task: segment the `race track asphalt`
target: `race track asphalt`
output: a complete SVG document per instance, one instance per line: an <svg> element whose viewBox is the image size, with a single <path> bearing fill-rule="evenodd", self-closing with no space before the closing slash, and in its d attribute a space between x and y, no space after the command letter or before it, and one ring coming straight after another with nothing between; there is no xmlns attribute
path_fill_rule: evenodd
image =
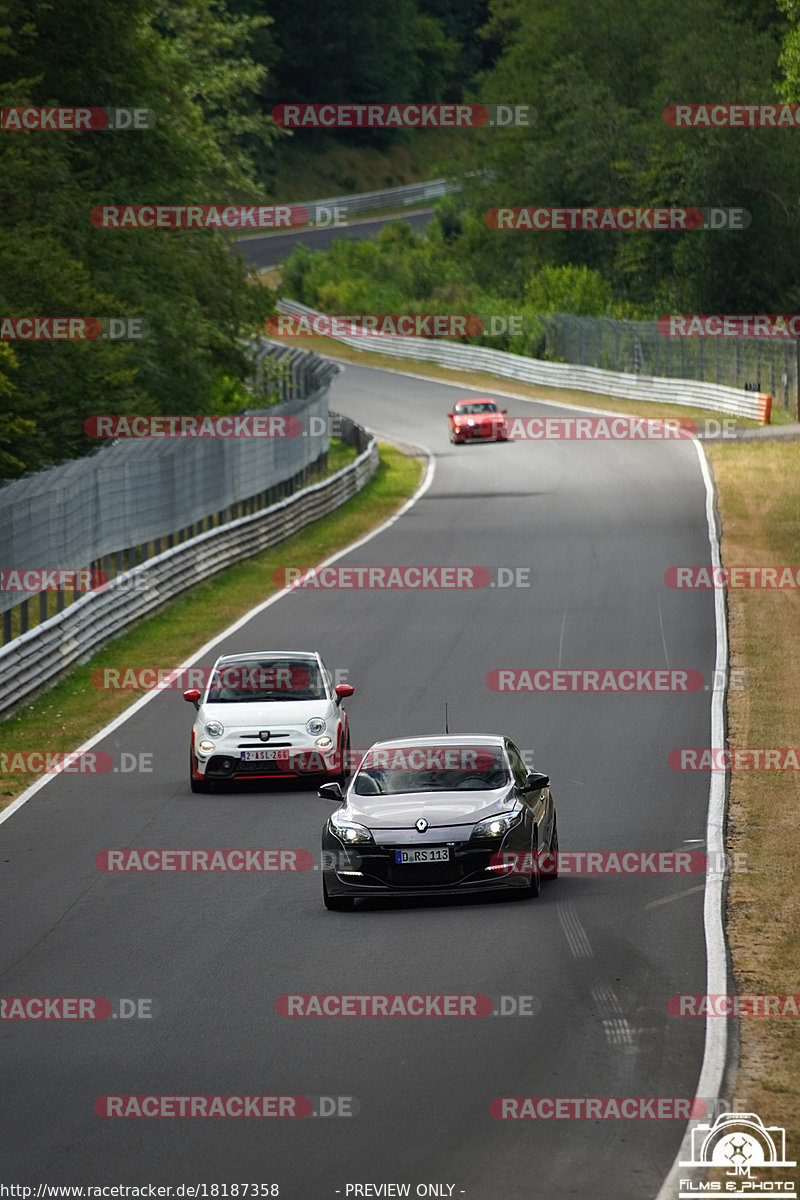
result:
<svg viewBox="0 0 800 1200"><path fill-rule="evenodd" d="M152 1019L2 1021L4 1175L9 1181L73 1184L277 1183L280 1197L307 1200L394 1193L351 1190L357 1184L438 1185L430 1194L484 1200L579 1197L636 1200L655 1195L675 1156L685 1125L681 1120L495 1120L489 1109L494 1097L693 1097L703 1056L703 1021L668 1015L671 994L705 990L702 875L563 875L534 900L495 898L365 903L349 914L324 910L319 873L111 874L97 870L94 856L104 848L291 847L317 852L330 804L309 790L277 787L196 797L187 784L187 742L192 713L177 691L158 695L97 745L99 751L152 754L152 771L57 777L0 826L1 995L150 998ZM670 749L708 745L710 690L681 694L509 694L490 691L485 678L495 668L668 668L700 670L710 685L716 648L712 594L669 589L663 579L670 565L709 563L704 486L692 443L545 441L451 447L443 414L467 390L351 365L334 381L331 406L389 437L429 447L437 464L431 487L407 513L340 564L434 564L526 569L531 586L453 590L304 590L282 597L209 652L313 646L357 688L348 704L355 747L381 738L443 731L446 700L451 732L508 732L553 779L562 851L702 850L709 775L670 769ZM295 1119L106 1119L93 1112L97 1096L275 1094L355 1097L357 1116ZM286 993L419 993L533 997L534 1016L289 1018L278 1013L275 1000ZM503 400L513 416L557 415L537 404Z"/></svg>

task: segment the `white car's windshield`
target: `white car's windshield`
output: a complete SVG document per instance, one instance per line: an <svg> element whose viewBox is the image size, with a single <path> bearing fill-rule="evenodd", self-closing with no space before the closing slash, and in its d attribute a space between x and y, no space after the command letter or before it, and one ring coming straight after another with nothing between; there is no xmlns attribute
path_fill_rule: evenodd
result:
<svg viewBox="0 0 800 1200"><path fill-rule="evenodd" d="M220 663L211 680L206 702L216 703L258 701L292 701L325 699L326 694L320 670L316 662L310 660L270 659L254 660Z"/></svg>

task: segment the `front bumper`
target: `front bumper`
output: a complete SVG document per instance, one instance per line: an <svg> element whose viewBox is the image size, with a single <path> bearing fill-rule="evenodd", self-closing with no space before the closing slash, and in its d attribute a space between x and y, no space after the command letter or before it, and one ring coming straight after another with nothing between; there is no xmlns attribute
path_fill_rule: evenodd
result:
<svg viewBox="0 0 800 1200"><path fill-rule="evenodd" d="M316 779L323 776L333 779L340 777L342 770L342 749L332 748L328 750L294 747L287 758L272 760L243 760L240 749L232 749L228 754L218 748L208 759L200 758L193 752L195 779L221 782L235 780L288 778L294 779L301 778Z"/></svg>
<svg viewBox="0 0 800 1200"><path fill-rule="evenodd" d="M466 841L451 843L430 841L430 848L449 844L451 852L450 861L424 864L399 864L395 862L395 850L401 849L400 845L381 845L345 846L326 828L322 845L322 870L328 895L332 897L353 897L443 895L526 888L530 885L532 875L519 872L514 865L498 865L498 858L506 851L514 851L517 862L522 861L530 847L530 841L506 839L500 847L495 843Z"/></svg>

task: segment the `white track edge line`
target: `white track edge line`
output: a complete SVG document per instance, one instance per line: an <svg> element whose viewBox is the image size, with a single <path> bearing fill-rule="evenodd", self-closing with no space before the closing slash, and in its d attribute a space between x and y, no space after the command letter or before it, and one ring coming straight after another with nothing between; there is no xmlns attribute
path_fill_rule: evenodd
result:
<svg viewBox="0 0 800 1200"><path fill-rule="evenodd" d="M435 472L435 459L429 447L414 445L413 449L419 449L427 459L426 471L419 486L412 496L392 515L370 532L346 546L319 564L320 568L326 566L365 544L391 526L416 504L431 486ZM284 588L272 596L255 606L207 642L190 657L173 670L182 670L191 666L215 646L230 636L256 616L294 590L290 588ZM156 687L139 699L77 748L66 753L68 757L72 758L87 751L121 726L164 690ZM7 820L51 781L64 771L43 775L0 813L0 825ZM392 438L381 435L381 440L391 443Z"/></svg>
<svg viewBox="0 0 800 1200"><path fill-rule="evenodd" d="M724 867L707 874L704 902L704 929L706 946L708 994L724 994L727 990L728 976L726 942L723 921L724 886L726 871ZM727 1063L728 1043L727 1020L706 1016L704 1055L695 1098L703 1100L720 1097ZM728 640L724 589L715 589L716 667L711 703L711 747L722 747L724 734L725 675L728 656ZM723 835L726 801L727 772L711 771L706 839L709 862L725 864ZM706 492L706 513L712 563L715 568L721 565L714 501L714 486L704 451L698 439L694 439ZM655 1200L671 1200L681 1174L691 1174L693 1169L680 1167L681 1160L692 1161L690 1124L687 1125L679 1150Z"/></svg>

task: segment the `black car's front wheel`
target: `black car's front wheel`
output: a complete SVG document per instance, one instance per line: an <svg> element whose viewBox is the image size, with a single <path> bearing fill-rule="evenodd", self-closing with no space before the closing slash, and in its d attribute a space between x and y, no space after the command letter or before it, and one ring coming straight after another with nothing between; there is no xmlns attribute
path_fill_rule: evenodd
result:
<svg viewBox="0 0 800 1200"><path fill-rule="evenodd" d="M546 879L553 880L558 878L558 857L559 849L557 825L557 819L554 812L553 821L553 827L547 859L547 864Z"/></svg>
<svg viewBox="0 0 800 1200"><path fill-rule="evenodd" d="M330 911L352 911L356 900L352 897L331 897L328 893L327 886L323 877L323 901L326 908Z"/></svg>
<svg viewBox="0 0 800 1200"><path fill-rule="evenodd" d="M532 869L530 882L526 890L526 894L531 898L540 896L541 886L541 876L538 846L535 838L531 848L531 853Z"/></svg>

